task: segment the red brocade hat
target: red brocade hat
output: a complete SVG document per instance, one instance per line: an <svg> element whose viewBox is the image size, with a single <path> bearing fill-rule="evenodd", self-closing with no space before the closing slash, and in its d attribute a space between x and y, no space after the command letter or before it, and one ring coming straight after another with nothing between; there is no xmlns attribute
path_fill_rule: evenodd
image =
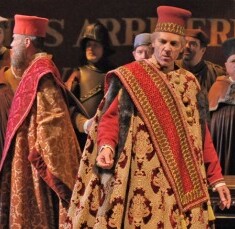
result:
<svg viewBox="0 0 235 229"><path fill-rule="evenodd" d="M15 15L15 24L13 32L15 34L27 35L31 36L44 37L46 36L46 31L48 23L48 19L35 16L17 15Z"/></svg>
<svg viewBox="0 0 235 229"><path fill-rule="evenodd" d="M183 35L185 34L185 27L187 19L191 17L192 13L190 11L180 8L169 6L159 6L157 9L158 20L157 23L155 30L155 32L167 32Z"/></svg>

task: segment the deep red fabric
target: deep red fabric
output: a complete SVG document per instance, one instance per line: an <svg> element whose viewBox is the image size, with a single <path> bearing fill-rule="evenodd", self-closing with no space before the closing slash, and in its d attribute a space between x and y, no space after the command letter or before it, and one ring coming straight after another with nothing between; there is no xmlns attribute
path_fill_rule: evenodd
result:
<svg viewBox="0 0 235 229"><path fill-rule="evenodd" d="M31 152L28 157L29 160L34 166L37 170L40 175L49 186L50 187L58 194L60 198L66 202L68 205L72 194L72 193L69 187L64 183L58 177L54 176L51 172L47 167L47 165L44 160L42 156L36 150L32 152Z"/></svg>
<svg viewBox="0 0 235 229"><path fill-rule="evenodd" d="M35 16L19 15L15 15L15 24L13 32L15 34L28 35L40 37L45 37L46 35L46 31L48 23L48 19Z"/></svg>
<svg viewBox="0 0 235 229"><path fill-rule="evenodd" d="M220 164L217 153L214 146L208 127L206 127L206 132L204 142L204 150L203 154L205 166L206 166L207 178L210 184L212 185L218 182L219 181L224 180L223 175L222 177L222 172Z"/></svg>
<svg viewBox="0 0 235 229"><path fill-rule="evenodd" d="M4 149L2 155L0 167L0 172L2 169L2 167L8 152L9 148L14 137L19 127L23 122L27 116L31 108L35 98L39 81L44 76L48 73L52 73L55 79L58 84L63 85L62 81L61 81L59 72L53 63L49 58L45 57L46 58L41 58L35 61L25 72L22 77L22 81L17 90L14 97L21 99L14 100L11 106L10 112L8 120ZM17 117L15 114L16 112L18 115ZM34 74L36 70L37 74ZM27 86L31 84L31 87Z"/></svg>
<svg viewBox="0 0 235 229"><path fill-rule="evenodd" d="M191 18L191 12L187 10L180 8L169 6L159 6L157 9L158 20L157 23L172 23L180 25L184 27L185 27L186 21L190 16Z"/></svg>
<svg viewBox="0 0 235 229"><path fill-rule="evenodd" d="M98 146L100 147L106 144L112 146L114 150L118 142L119 130L118 108L118 97L116 97L113 102L105 113L102 115L100 123L98 127L98 131L97 142Z"/></svg>

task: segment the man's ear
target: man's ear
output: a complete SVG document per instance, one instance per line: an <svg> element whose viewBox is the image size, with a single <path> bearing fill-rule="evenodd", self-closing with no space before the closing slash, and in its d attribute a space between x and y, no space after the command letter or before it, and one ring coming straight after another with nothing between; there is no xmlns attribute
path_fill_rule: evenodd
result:
<svg viewBox="0 0 235 229"><path fill-rule="evenodd" d="M203 55L206 51L206 47L202 47L204 48L201 48L202 50Z"/></svg>
<svg viewBox="0 0 235 229"><path fill-rule="evenodd" d="M26 47L29 47L31 43L31 42L30 38L26 37L25 39L25 43Z"/></svg>

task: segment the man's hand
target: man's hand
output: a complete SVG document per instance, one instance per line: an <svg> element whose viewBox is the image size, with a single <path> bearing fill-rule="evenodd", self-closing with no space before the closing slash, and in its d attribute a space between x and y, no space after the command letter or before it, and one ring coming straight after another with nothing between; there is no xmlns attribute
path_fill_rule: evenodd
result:
<svg viewBox="0 0 235 229"><path fill-rule="evenodd" d="M99 154L96 159L96 164L97 166L102 168L105 169L111 169L113 166L114 162L113 157L113 153L111 149L109 148L104 148Z"/></svg>
<svg viewBox="0 0 235 229"><path fill-rule="evenodd" d="M231 197L230 192L227 186L225 185L219 187L217 187L216 190L219 194L220 198L220 209L222 210L226 208L229 209L231 204Z"/></svg>

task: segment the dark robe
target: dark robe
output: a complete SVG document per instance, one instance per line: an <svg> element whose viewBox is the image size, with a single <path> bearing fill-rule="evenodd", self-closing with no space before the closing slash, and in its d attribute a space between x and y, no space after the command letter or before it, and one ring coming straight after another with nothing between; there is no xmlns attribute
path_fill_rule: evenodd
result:
<svg viewBox="0 0 235 229"><path fill-rule="evenodd" d="M235 82L231 82L227 76L219 77L212 87L209 93L209 102L211 115L211 119L210 128L214 144L218 154L221 164L222 170L224 175L235 175L235 143L234 139L235 135Z"/></svg>
<svg viewBox="0 0 235 229"><path fill-rule="evenodd" d="M192 67L187 66L182 62L184 61L180 60L176 62L178 66L179 66L189 71L194 74L199 82L200 85L203 90L205 89L208 92L212 85L216 80L217 77L225 74L225 69L219 65L213 63L209 61L203 60L200 61L196 66Z"/></svg>

